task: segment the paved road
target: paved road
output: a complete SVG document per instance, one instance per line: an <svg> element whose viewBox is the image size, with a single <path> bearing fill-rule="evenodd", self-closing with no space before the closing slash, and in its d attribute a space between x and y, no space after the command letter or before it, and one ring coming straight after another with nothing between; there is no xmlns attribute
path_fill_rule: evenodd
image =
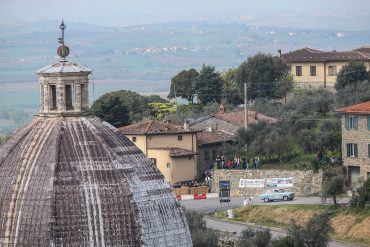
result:
<svg viewBox="0 0 370 247"><path fill-rule="evenodd" d="M188 209L197 211L206 214L213 212L217 210L218 211L225 210L231 208L235 208L243 206L244 197L232 197L229 203L220 203L218 198L215 198L203 200L198 200L180 201L181 205ZM321 198L317 197L297 197L292 201L288 201L284 202L280 201L265 203L255 197L251 204L260 205L265 205L288 204L322 204ZM348 198L344 198L342 199L338 199L338 203L344 203L348 202Z"/></svg>
<svg viewBox="0 0 370 247"><path fill-rule="evenodd" d="M242 206L245 198L241 197L232 197L230 203L220 203L218 198L202 200L198 200L182 201L181 204L183 206L187 209L194 210L201 213L206 214L216 211L219 211ZM248 225L254 227L260 228L262 227L252 224L248 224L233 222L226 221L215 219L205 216L205 219L208 227L218 230L223 231L234 232L239 235L243 229ZM253 199L253 204L258 205L265 205L288 204L322 204L320 197L302 197L300 198L296 198L292 201L282 202L271 202L267 203L261 202L257 199ZM365 246L361 245L352 244L336 241L330 241L329 247L352 247ZM286 232L281 229L277 228L270 228L271 233L273 237L281 237L286 235ZM338 203L344 203L348 202L348 198L338 199Z"/></svg>

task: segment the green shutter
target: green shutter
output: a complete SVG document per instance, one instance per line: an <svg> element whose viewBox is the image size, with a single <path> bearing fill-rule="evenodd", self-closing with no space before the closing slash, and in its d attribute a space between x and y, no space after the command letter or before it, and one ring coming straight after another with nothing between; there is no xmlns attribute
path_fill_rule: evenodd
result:
<svg viewBox="0 0 370 247"><path fill-rule="evenodd" d="M358 126L357 123L358 122L357 119L359 117L355 116L353 117L354 123L354 129L357 130L358 129L357 126Z"/></svg>
<svg viewBox="0 0 370 247"><path fill-rule="evenodd" d="M368 144L368 156L370 159L370 144Z"/></svg>
<svg viewBox="0 0 370 247"><path fill-rule="evenodd" d="M345 119L345 127L348 131L349 127L349 115L344 115Z"/></svg>
<svg viewBox="0 0 370 247"><path fill-rule="evenodd" d="M347 146L347 157L350 157L350 144L345 145Z"/></svg>
<svg viewBox="0 0 370 247"><path fill-rule="evenodd" d="M358 151L357 144L354 144L354 156L357 157L358 157Z"/></svg>
<svg viewBox="0 0 370 247"><path fill-rule="evenodd" d="M367 116L367 129L370 130L370 116Z"/></svg>

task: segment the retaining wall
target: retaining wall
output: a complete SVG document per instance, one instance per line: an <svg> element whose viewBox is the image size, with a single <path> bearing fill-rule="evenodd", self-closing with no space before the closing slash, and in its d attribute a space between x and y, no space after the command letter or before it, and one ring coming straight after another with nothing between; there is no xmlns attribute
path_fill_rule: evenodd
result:
<svg viewBox="0 0 370 247"><path fill-rule="evenodd" d="M283 170L215 170L213 175L211 192L217 193L219 189L219 180L230 180L231 184L231 188L230 192L231 196L247 196L253 195L255 196L267 190L266 183L265 187L257 188L239 188L239 179L256 179L279 178L286 178L293 177L294 179L293 187L283 188L285 189L294 192L296 196L310 196L317 195L321 192L323 184L323 173L320 171L314 174L313 171Z"/></svg>

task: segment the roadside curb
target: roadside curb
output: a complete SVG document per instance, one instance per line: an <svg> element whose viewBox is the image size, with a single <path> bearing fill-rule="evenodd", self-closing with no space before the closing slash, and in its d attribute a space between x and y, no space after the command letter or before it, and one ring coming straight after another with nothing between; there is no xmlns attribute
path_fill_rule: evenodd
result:
<svg viewBox="0 0 370 247"><path fill-rule="evenodd" d="M218 193L208 193L204 194L200 194L184 195L180 195L176 196L176 200L178 201L193 200L201 200L205 199L218 198Z"/></svg>

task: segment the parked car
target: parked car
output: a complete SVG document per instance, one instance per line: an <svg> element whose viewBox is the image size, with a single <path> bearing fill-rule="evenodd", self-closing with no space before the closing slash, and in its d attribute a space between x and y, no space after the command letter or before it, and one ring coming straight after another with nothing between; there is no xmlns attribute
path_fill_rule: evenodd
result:
<svg viewBox="0 0 370 247"><path fill-rule="evenodd" d="M283 190L285 189L275 189L277 188L268 190L264 193L259 195L258 197L265 202L267 202L277 200L285 200L283 201L293 200L295 193L291 192L287 192Z"/></svg>

